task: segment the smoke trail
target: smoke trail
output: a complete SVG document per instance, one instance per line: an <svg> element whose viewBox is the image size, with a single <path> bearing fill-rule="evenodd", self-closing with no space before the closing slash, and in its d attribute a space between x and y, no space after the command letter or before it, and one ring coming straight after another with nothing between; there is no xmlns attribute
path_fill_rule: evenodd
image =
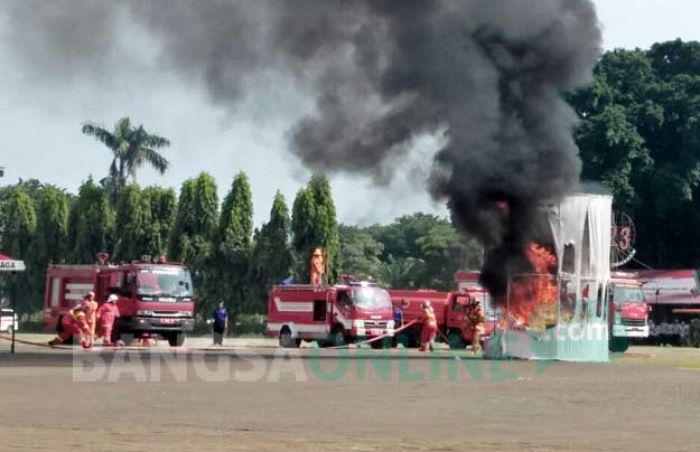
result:
<svg viewBox="0 0 700 452"><path fill-rule="evenodd" d="M576 184L581 168L572 134L576 116L561 96L588 82L600 52L600 30L591 0L487 0L455 1L324 0L266 1L187 0L179 2L153 1L89 2L88 12L103 11L98 22L124 11L160 43L164 66L205 85L213 101L232 108L260 72L273 71L292 77L315 97L315 112L299 121L290 132L291 150L308 166L316 170L361 172L381 180L391 176L392 163L406 155L413 139L422 134L442 134L445 145L426 166L434 167L430 182L434 196L447 200L456 226L477 237L490 249L482 281L498 296L505 288L505 268L522 263L522 246L530 237L536 208L543 200L562 196ZM23 9L21 31L38 27L46 33L45 52L90 60L99 56L94 47L107 45L104 41L82 43L90 34L81 32L84 11L80 2L61 1L61 12L36 5L33 10ZM74 28L57 27L62 15ZM74 54L73 48L89 50Z"/></svg>

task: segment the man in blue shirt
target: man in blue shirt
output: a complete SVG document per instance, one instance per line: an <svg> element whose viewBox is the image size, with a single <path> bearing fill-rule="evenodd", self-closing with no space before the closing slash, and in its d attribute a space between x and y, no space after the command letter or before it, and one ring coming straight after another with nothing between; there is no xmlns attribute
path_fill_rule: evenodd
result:
<svg viewBox="0 0 700 452"><path fill-rule="evenodd" d="M223 346L223 336L224 336L228 321L228 317L226 308L224 307L224 303L219 303L218 308L215 310L213 315L214 319L213 331L214 341L214 345Z"/></svg>

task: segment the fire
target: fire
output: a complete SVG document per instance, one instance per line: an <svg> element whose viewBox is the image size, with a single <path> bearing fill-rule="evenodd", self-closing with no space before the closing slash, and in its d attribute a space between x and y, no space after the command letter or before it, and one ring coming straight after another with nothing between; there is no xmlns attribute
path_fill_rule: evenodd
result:
<svg viewBox="0 0 700 452"><path fill-rule="evenodd" d="M556 324L558 294L555 276L556 272L557 260L551 249L533 242L528 245L525 251L526 256L533 268L533 274L525 275L514 279L511 285L507 315L504 319L504 327L529 328L542 331L549 325Z"/></svg>

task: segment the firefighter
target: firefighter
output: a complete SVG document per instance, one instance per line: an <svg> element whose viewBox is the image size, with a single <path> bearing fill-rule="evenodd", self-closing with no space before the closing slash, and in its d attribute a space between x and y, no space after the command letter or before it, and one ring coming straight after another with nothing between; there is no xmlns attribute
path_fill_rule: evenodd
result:
<svg viewBox="0 0 700 452"><path fill-rule="evenodd" d="M52 347L56 347L75 335L79 336L83 348L90 348L92 345L89 327L87 323L83 305L81 304L70 310L62 316L60 322L61 322L62 330L57 337L47 343Z"/></svg>
<svg viewBox="0 0 700 452"><path fill-rule="evenodd" d="M418 351L434 351L434 342L437 332L437 324L434 311L429 301L422 301L421 307L423 312L421 318L422 322L421 339L421 345Z"/></svg>
<svg viewBox="0 0 700 452"><path fill-rule="evenodd" d="M325 263L323 253L321 248L315 248L312 255L310 262L310 284L315 285L319 285L323 284L325 273Z"/></svg>
<svg viewBox="0 0 700 452"><path fill-rule="evenodd" d="M96 317L96 313L98 308L98 304L95 300L95 294L92 290L85 295L83 299L82 304L85 315L85 320L87 324L90 334L90 342L94 344L95 337Z"/></svg>
<svg viewBox="0 0 700 452"><path fill-rule="evenodd" d="M116 319L120 316L119 310L116 304L118 300L117 295L111 293L106 302L99 307L96 314L99 322L101 333L103 337L103 346L110 346L114 345L112 342L112 333Z"/></svg>
<svg viewBox="0 0 700 452"><path fill-rule="evenodd" d="M473 298L472 298L467 310L467 318L472 328L472 340L471 351L476 354L478 352L482 350L481 343L481 337L485 331L484 322L484 315L483 310L479 301Z"/></svg>

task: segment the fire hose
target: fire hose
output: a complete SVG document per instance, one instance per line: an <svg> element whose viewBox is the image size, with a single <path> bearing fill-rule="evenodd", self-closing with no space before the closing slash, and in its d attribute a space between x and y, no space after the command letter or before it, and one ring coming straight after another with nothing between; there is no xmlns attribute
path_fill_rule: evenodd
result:
<svg viewBox="0 0 700 452"><path fill-rule="evenodd" d="M25 345L29 345L48 348L66 348L68 347L56 346L52 347L46 343L35 342L31 341L23 340L15 338L14 342ZM8 341L12 341L12 338L4 335L0 335L0 339L6 340Z"/></svg>
<svg viewBox="0 0 700 452"><path fill-rule="evenodd" d="M380 336L375 337L358 343L357 345L369 344L394 335L397 333L402 331L408 328L419 321L414 320L399 328L390 333L386 333ZM333 349L342 349L349 348L349 343L344 345L340 345L331 347L326 348Z"/></svg>

